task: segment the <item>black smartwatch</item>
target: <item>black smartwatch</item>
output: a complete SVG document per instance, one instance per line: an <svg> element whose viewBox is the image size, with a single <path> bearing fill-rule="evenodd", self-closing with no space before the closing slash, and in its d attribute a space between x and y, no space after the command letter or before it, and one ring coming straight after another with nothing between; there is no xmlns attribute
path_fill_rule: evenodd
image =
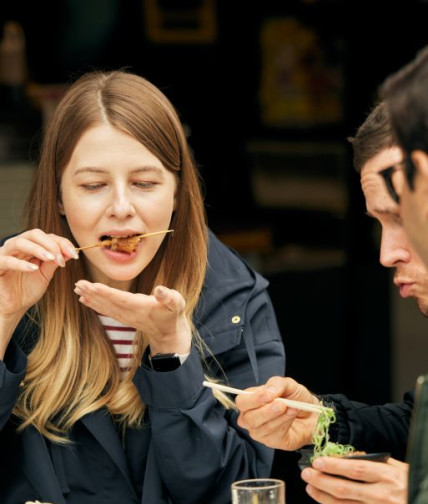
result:
<svg viewBox="0 0 428 504"><path fill-rule="evenodd" d="M153 370L162 372L174 370L181 366L180 356L176 353L172 353L162 354L158 353L152 357L149 356L149 360L151 364Z"/></svg>

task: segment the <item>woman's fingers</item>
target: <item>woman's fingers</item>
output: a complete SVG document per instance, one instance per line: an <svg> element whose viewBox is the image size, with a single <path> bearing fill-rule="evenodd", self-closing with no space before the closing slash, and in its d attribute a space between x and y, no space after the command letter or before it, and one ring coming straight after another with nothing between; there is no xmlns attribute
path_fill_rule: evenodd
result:
<svg viewBox="0 0 428 504"><path fill-rule="evenodd" d="M158 302L160 303L172 312L180 313L184 312L185 307L185 303L184 299L181 294L177 290L169 289L163 286L156 286L153 293Z"/></svg>
<svg viewBox="0 0 428 504"><path fill-rule="evenodd" d="M102 284L89 282L85 280L76 281L75 292L79 297L80 302L99 313L113 318L121 322L141 330L147 334L154 347L160 347L165 343L174 345L174 342L180 342L179 347L189 347L183 343L191 340L191 332L184 313L185 305L184 299L178 292L162 286L155 289L156 294L148 295L137 293L131 293L114 289Z"/></svg>
<svg viewBox="0 0 428 504"><path fill-rule="evenodd" d="M143 298L150 298L142 294L134 294L116 289L100 283L92 283L86 280L80 280L76 283L74 292L79 296L79 301L86 306L99 313L136 328L139 328L137 320L140 316L144 318L147 309L146 307L148 300L143 301Z"/></svg>
<svg viewBox="0 0 428 504"><path fill-rule="evenodd" d="M153 296L138 294L134 294L109 287L103 284L90 282L85 280L76 281L75 292L82 298L82 302L101 313L107 314L112 317L118 320L122 320L124 313L137 310L142 314L144 311L148 312L154 309L164 308L169 312L175 312L184 311L184 300L178 292L162 286L155 287Z"/></svg>
<svg viewBox="0 0 428 504"><path fill-rule="evenodd" d="M19 235L6 240L4 244L0 249L0 255L7 256L14 256L28 261L35 258L43 262L55 261L58 266L63 267L68 259L78 259L78 254L71 242L65 238L60 237L52 234L47 234L37 228L23 233Z"/></svg>
<svg viewBox="0 0 428 504"><path fill-rule="evenodd" d="M7 271L32 272L37 271L40 267L36 264L28 261L22 260L12 256L8 256L2 257L0 255L0 275L4 274Z"/></svg>

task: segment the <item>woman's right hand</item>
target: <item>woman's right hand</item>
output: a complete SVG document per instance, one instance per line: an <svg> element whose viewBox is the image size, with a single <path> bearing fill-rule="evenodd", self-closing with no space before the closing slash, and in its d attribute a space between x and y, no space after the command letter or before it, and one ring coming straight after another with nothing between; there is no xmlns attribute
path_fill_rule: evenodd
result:
<svg viewBox="0 0 428 504"><path fill-rule="evenodd" d="M263 386L249 389L254 393L237 395L236 404L240 412L237 424L248 430L252 438L270 447L291 451L298 449L305 445L310 444L318 419L318 414L290 408L280 401L275 401L276 397L281 397L320 405L319 399L311 393L308 389L291 378L273 377Z"/></svg>
<svg viewBox="0 0 428 504"><path fill-rule="evenodd" d="M52 234L47 234L39 229L33 229L6 240L0 250L0 321L10 320L17 323L29 307L37 303L44 294L55 271L59 266L64 267L66 262L72 258L78 259L78 255L73 245L68 239Z"/></svg>

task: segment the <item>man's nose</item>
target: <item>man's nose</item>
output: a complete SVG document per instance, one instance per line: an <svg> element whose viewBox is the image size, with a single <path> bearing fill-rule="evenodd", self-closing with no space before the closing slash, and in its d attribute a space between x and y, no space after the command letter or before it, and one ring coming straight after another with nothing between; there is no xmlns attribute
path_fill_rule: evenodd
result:
<svg viewBox="0 0 428 504"><path fill-rule="evenodd" d="M380 263L386 267L394 267L401 263L406 263L410 261L411 257L410 249L405 238L401 239L395 234L387 232L382 232L380 252Z"/></svg>

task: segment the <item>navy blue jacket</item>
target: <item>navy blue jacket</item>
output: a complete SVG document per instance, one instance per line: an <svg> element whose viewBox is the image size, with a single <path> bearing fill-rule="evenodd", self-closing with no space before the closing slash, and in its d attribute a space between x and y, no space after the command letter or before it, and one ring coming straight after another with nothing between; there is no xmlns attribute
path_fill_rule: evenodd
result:
<svg viewBox="0 0 428 504"><path fill-rule="evenodd" d="M230 502L230 485L234 480L269 476L274 451L254 441L236 425L237 412L223 408L214 398L211 390L201 386L208 366L210 376L225 380L218 363L223 369L231 386L241 388L264 383L271 376L285 374L284 348L267 290L268 282L247 266L245 262L210 234L209 249L209 265L203 290L194 318L196 327L218 361L207 354L203 364L194 348L188 359L176 370L169 372L154 372L143 362L136 374L134 381L147 407L147 420L141 430L128 429L122 434L106 410L100 410L83 418L75 424L70 434L71 443L67 446L58 445L46 439L32 426L19 433L15 432L18 422L11 412L26 371L26 349L38 336L34 323L24 337L24 326L29 319L21 321L0 367L0 504L22 504L29 500L61 504L167 504L224 504Z"/></svg>

